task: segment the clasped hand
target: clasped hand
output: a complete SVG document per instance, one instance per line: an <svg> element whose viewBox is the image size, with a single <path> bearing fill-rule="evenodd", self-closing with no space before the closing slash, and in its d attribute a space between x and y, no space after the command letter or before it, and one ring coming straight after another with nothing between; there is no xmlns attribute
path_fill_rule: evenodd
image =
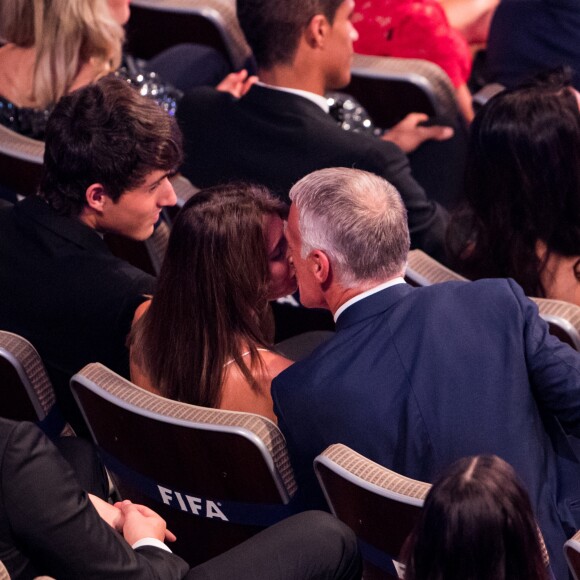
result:
<svg viewBox="0 0 580 580"><path fill-rule="evenodd" d="M143 538L154 538L159 540L172 542L176 540L176 536L166 528L166 521L155 512L146 506L131 503L128 499L111 505L97 497L89 494L90 499L99 514L109 525L122 534L127 542L131 545Z"/></svg>

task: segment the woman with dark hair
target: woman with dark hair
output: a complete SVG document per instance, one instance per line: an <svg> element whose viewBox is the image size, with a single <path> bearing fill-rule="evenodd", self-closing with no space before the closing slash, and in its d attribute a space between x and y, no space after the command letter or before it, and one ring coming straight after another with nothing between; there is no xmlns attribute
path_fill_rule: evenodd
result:
<svg viewBox="0 0 580 580"><path fill-rule="evenodd" d="M560 299L580 305L580 115L577 92L570 86L568 74L558 72L541 81L501 93L491 100L477 115L472 125L466 170L466 206L453 219L448 232L453 267L470 278L493 277L513 277L523 288L527 295Z"/></svg>
<svg viewBox="0 0 580 580"><path fill-rule="evenodd" d="M542 545L528 495L511 466L499 457L490 455L462 458L450 466L433 485L426 499L420 519L405 548L406 571L404 580L547 580L549 575L542 556Z"/></svg>
<svg viewBox="0 0 580 580"><path fill-rule="evenodd" d="M205 189L193 196L182 208L172 229L166 256L158 279L155 297L138 308L130 338L132 380L139 385L169 398L197 405L258 413L275 421L270 390L271 380L293 362L270 350L271 316L268 301L291 293L295 288L294 277L286 257L286 242L283 230L283 220L287 215L287 207L261 186L232 184Z"/></svg>

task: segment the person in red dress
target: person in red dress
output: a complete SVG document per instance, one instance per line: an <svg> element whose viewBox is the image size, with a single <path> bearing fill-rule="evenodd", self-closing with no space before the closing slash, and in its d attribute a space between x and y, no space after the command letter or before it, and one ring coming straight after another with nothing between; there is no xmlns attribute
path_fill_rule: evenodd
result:
<svg viewBox="0 0 580 580"><path fill-rule="evenodd" d="M459 107L465 118L470 122L473 117L471 98L467 83L471 70L472 58L468 43L462 35L450 26L444 10L437 0L366 0L357 5L353 19L353 23L359 33L359 39L354 46L356 52L364 54L429 60L440 66L447 74L455 87Z"/></svg>

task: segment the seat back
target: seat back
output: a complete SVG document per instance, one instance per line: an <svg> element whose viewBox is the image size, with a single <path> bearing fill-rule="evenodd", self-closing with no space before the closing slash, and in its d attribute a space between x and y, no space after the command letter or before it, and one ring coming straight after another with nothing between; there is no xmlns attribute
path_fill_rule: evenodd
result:
<svg viewBox="0 0 580 580"><path fill-rule="evenodd" d="M315 459L314 466L316 474L333 513L356 533L364 560L365 578L397 578L397 570L390 559L398 560L405 541L418 520L424 500L430 488L430 484L414 480L400 475L362 456L343 444L336 444L329 447Z"/></svg>
<svg viewBox="0 0 580 580"><path fill-rule="evenodd" d="M530 297L538 306L540 316L549 324L549 332L578 351L580 351L580 306L558 300ZM407 282L414 286L424 286L447 281L467 281L467 279L447 268L420 250L413 250L409 252L407 269L405 275Z"/></svg>
<svg viewBox="0 0 580 580"><path fill-rule="evenodd" d="M580 530L575 535L564 544L564 553L570 570L574 580L580 580Z"/></svg>
<svg viewBox="0 0 580 580"><path fill-rule="evenodd" d="M505 86L498 83L490 83L481 88L477 93L473 95L473 106L476 113L489 102L489 100L506 89Z"/></svg>
<svg viewBox="0 0 580 580"><path fill-rule="evenodd" d="M235 12L235 4L228 0L131 0L131 16L127 26L128 52L135 56L147 59L174 45L191 42L208 45L220 51L229 61L233 69L241 69L251 52L240 29Z"/></svg>
<svg viewBox="0 0 580 580"><path fill-rule="evenodd" d="M55 393L42 361L37 351L27 340L20 336L6 331L0 331L0 415L5 418L20 421L29 421L37 423L49 436L55 437L60 434L67 435L73 434L72 430L64 421L56 405Z"/></svg>
<svg viewBox="0 0 580 580"><path fill-rule="evenodd" d="M449 123L455 123L459 111L453 86L448 76L439 66L431 62L419 59L414 59L361 55L355 54L351 68L351 83L343 90L358 99L366 108L377 125L384 127L389 127L397 123L409 112L423 112Z"/></svg>
<svg viewBox="0 0 580 580"><path fill-rule="evenodd" d="M204 408L170 400L141 389L97 362L88 365L72 378L71 387L109 472L121 496L149 506L163 516L178 539L171 549L193 565L226 551L266 526L291 514L290 501L297 489L283 437L274 423L258 415Z"/></svg>
<svg viewBox="0 0 580 580"><path fill-rule="evenodd" d="M451 270L421 250L411 250L408 255L407 267L405 274L405 278L408 283L415 287L429 286L433 284L448 281L468 281L468 279Z"/></svg>
<svg viewBox="0 0 580 580"><path fill-rule="evenodd" d="M433 119L434 123L453 127L455 135L446 141L427 141L409 155L413 176L424 188L430 198L449 208L455 207L463 198L463 170L466 158L468 136L467 125L459 110L454 88L448 76L438 65L426 60L360 55L355 55L351 69L352 75L351 83L343 90L353 95L368 111L371 117L379 127L390 128L411 112L423 112Z"/></svg>
<svg viewBox="0 0 580 580"><path fill-rule="evenodd" d="M398 561L405 543L418 521L426 497L432 484L405 477L366 458L343 444L333 444L314 460L315 471L326 498L333 513L356 533L364 562L364 579L368 580L404 577L404 572ZM566 556L571 563L570 557L575 558L576 566L580 566L580 531L565 546ZM542 532L537 528L543 562L548 567L550 563Z"/></svg>
<svg viewBox="0 0 580 580"><path fill-rule="evenodd" d="M40 180L40 176L44 153L44 143L21 135L0 124L0 188L7 191L25 196L33 194L37 191Z"/></svg>
<svg viewBox="0 0 580 580"><path fill-rule="evenodd" d="M572 346L575 350L580 351L580 306L562 301L558 300L531 297L530 299L536 303L541 317L549 324L550 332L564 342Z"/></svg>

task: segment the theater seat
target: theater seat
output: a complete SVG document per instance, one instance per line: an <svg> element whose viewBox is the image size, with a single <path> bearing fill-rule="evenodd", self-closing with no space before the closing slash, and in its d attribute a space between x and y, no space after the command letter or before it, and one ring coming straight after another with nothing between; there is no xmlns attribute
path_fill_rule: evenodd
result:
<svg viewBox="0 0 580 580"><path fill-rule="evenodd" d="M398 578L397 569L392 560L398 560L405 541L417 522L426 496L431 486L427 483L414 480L400 475L364 457L343 444L333 444L314 460L316 474L333 513L356 532L364 562L364 580L378 578Z"/></svg>
<svg viewBox="0 0 580 580"><path fill-rule="evenodd" d="M404 577L404 569L399 564L403 547L407 538L419 519L420 512L431 485L401 475L366 458L343 444L333 444L313 461L316 474L333 513L356 533L363 558L365 580L373 580ZM541 531L537 528L544 564L549 568L550 561ZM576 544L571 540L570 549L574 551L573 557L578 557L580 531L576 536ZM580 558L575 563L580 564Z"/></svg>
<svg viewBox="0 0 580 580"><path fill-rule="evenodd" d="M71 387L109 472L121 496L149 506L161 515L178 539L171 549L193 565L217 555L238 544L261 529L282 519L292 513L291 500L297 490L284 439L276 425L267 419L257 415L206 408L169 400L141 389L97 362L88 365L72 378Z"/></svg>
<svg viewBox="0 0 580 580"><path fill-rule="evenodd" d="M26 196L35 193L38 188L44 152L44 143L21 135L0 124L0 189L4 197L11 197L11 201L16 201L15 194Z"/></svg>
<svg viewBox="0 0 580 580"><path fill-rule="evenodd" d="M20 421L30 421L36 423L48 436L54 439L60 435L74 435L73 430L64 420L57 407L54 390L39 354L29 341L16 334L0 330L0 416L9 419Z"/></svg>
<svg viewBox="0 0 580 580"><path fill-rule="evenodd" d="M241 68L250 54L250 50L240 29L237 20L234 3L228 0L131 0L131 16L127 26L127 48L129 53L137 57L148 59L170 47L182 43L193 42L210 46L221 52L229 61L234 70Z"/></svg>
<svg viewBox="0 0 580 580"><path fill-rule="evenodd" d="M377 126L388 128L397 123L410 112L425 112L435 123L451 126L455 131L454 137L442 142L428 141L409 155L413 176L425 189L429 197L449 208L454 208L463 196L463 170L466 156L468 135L466 123L459 111L454 88L448 76L438 65L425 60L361 55L356 54L351 67L352 79L343 92L351 94L367 109Z"/></svg>

